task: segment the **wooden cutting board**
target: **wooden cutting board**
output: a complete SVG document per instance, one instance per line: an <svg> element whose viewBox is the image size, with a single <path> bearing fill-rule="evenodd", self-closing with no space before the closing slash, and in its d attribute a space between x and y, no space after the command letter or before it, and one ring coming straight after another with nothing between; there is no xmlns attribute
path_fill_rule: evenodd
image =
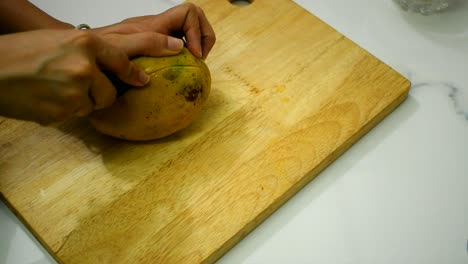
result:
<svg viewBox="0 0 468 264"><path fill-rule="evenodd" d="M66 263L183 263L214 262L258 225L395 108L407 97L410 83L399 74L329 26L289 0L256 0L251 5L240 7L232 5L226 0L193 0L203 8L217 31L218 41L207 62L212 72L212 92L201 118L186 130L162 140L140 143L125 142L100 135L92 129L86 119L77 119L52 127L42 127L35 124L0 118L0 190L6 202L57 260Z"/></svg>

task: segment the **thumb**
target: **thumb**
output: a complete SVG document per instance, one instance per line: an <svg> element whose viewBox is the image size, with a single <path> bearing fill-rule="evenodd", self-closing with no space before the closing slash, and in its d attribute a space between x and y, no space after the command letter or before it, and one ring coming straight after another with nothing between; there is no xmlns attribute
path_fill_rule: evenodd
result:
<svg viewBox="0 0 468 264"><path fill-rule="evenodd" d="M95 45L95 56L97 64L101 67L115 74L123 81L129 84L138 86L142 86L149 82L150 78L144 71L145 70L139 68L133 63L128 59L128 57L123 50L113 46L104 41L99 38L96 38Z"/></svg>
<svg viewBox="0 0 468 264"><path fill-rule="evenodd" d="M140 55L153 56L159 57L160 56L166 56L175 55L181 52L184 46L182 39L177 38L163 34L154 32L140 32L142 33L126 34L114 34L106 36L106 40L110 41L113 45L118 47L124 51L129 57Z"/></svg>

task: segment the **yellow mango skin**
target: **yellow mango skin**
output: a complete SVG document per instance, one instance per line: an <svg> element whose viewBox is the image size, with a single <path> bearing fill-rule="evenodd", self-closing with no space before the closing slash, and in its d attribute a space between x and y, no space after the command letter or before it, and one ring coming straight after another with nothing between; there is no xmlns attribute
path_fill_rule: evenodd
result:
<svg viewBox="0 0 468 264"><path fill-rule="evenodd" d="M191 54L188 50L184 49L179 55L167 57L141 57L131 60L151 76L150 83L144 87L133 87L117 99L113 105L108 108L93 112L90 116L91 123L100 133L127 140L134 140L138 141L158 139L174 133L187 127L198 117L211 89L211 78L210 73L205 63Z"/></svg>

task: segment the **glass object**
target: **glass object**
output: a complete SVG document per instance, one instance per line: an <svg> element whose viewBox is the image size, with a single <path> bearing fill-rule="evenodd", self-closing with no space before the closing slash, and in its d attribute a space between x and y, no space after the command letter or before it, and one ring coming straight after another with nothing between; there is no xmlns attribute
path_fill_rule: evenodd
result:
<svg viewBox="0 0 468 264"><path fill-rule="evenodd" d="M395 2L400 5L402 9L411 11L423 14L424 15L428 15L440 12L445 9L449 7L450 3L449 2L454 0L392 0Z"/></svg>

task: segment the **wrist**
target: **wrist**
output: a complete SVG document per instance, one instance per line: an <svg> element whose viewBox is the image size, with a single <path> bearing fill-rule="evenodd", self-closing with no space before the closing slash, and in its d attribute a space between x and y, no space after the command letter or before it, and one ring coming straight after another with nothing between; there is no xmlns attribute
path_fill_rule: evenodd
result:
<svg viewBox="0 0 468 264"><path fill-rule="evenodd" d="M4 1L0 1L0 34L11 33L42 29L70 29L75 27L73 25L63 22L49 15L28 1L26 0L18 0L10 1L6 0Z"/></svg>
<svg viewBox="0 0 468 264"><path fill-rule="evenodd" d="M57 20L56 22L50 25L49 29L74 29L75 27L74 25L64 22Z"/></svg>

